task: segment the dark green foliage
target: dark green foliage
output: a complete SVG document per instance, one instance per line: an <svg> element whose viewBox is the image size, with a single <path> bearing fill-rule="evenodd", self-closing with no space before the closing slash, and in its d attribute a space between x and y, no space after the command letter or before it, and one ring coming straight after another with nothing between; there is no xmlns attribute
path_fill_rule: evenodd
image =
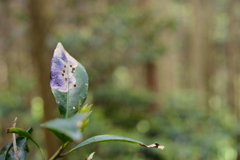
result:
<svg viewBox="0 0 240 160"><path fill-rule="evenodd" d="M204 159L208 160L213 159L218 159L221 157L226 156L227 152L234 146L232 135L235 131L233 129L235 125L234 119L230 117L230 113L226 110L225 111L217 110L211 115L208 111L195 106L198 104L198 99L191 94L186 94L182 93L182 95L177 95L169 99L168 103L164 110L159 114L155 115L150 121L152 127L147 134L147 136L156 139L160 138L165 141L163 143L168 146L171 146L171 151L167 151L162 154L168 159ZM172 152L176 153L176 155L169 154ZM166 127L160 127L162 126L168 126ZM199 150L201 152L199 155Z"/></svg>
<svg viewBox="0 0 240 160"><path fill-rule="evenodd" d="M95 136L88 139L77 145L68 151L63 152L66 148L72 141L79 142L82 140L82 133L88 124L89 120L88 117L91 111L91 105L86 105L82 106L86 98L88 89L88 76L83 66L68 54L64 49L60 42L58 44L53 55L52 62L50 78L50 85L55 98L57 103L59 107L59 111L63 118L62 119L58 118L58 119L51 120L42 124L43 127L48 129L60 139L63 143L60 148L56 152L49 160L54 160L65 156L78 149L89 144L102 142L115 141L125 142L134 144L149 148L157 148L162 149L165 147L155 143L151 145L146 145L136 140L129 138L120 136L112 135L105 135ZM19 155L20 160L24 160L28 151L27 146L27 139L29 139L36 144L40 151L42 155L42 159L44 159L43 153L40 147L32 137L30 133L28 133L32 130L26 131L20 128L14 128L16 127L8 129L8 133L18 134L25 137L21 139L17 138L17 143ZM0 158L2 159L11 160L15 158L14 152L12 150L13 144L8 144L2 149ZM138 101L138 94L131 94L131 99L127 99L127 103L131 102L131 106L132 105L137 105L134 100ZM93 154L88 157L92 160ZM120 92L121 95L126 92ZM132 103L131 101L133 99Z"/></svg>
<svg viewBox="0 0 240 160"><path fill-rule="evenodd" d="M200 99L196 94L185 92L181 92L181 93L173 95L168 99L165 100L164 107L161 112L151 113L142 111L141 107L135 109L135 113L125 113L128 111L123 109L124 107L118 107L117 111L112 110L112 111L105 112L105 108L113 108L111 103L108 107L95 106L96 114L92 114L92 120L86 133L92 136L98 130L94 127L102 128L99 132L104 133L105 130L109 130L109 134L116 134L125 135L146 141L157 141L168 147L162 152L141 148L125 147L125 150L120 150L119 148L124 147L120 144L116 145L112 144L106 144L97 145L93 148L96 153L94 158L100 159L107 154L109 159L114 159L118 160L125 159L139 159L143 160L146 159L151 160L162 159L167 160L178 159L182 160L189 159L189 160L202 159L210 160L215 159L220 159L224 157L227 159L233 159L236 153L234 152L236 145L235 133L238 133L238 129L237 124L234 118L228 110L215 110L214 114L200 107L199 104ZM139 130L139 125L143 119L145 121L149 124L149 129L143 134L141 130ZM122 117L122 123L117 123L119 117ZM128 106L128 110L131 111L131 106L125 105ZM141 153L140 157L135 153ZM85 152L91 152L92 150L88 150ZM108 99L103 100L107 103ZM122 131L119 127L124 128ZM128 127L130 123L132 127ZM176 154L172 154L173 151Z"/></svg>
<svg viewBox="0 0 240 160"><path fill-rule="evenodd" d="M55 119L42 124L43 127L48 129L52 131L59 139L65 143L66 142L70 140L72 140L78 142L82 139L81 127L83 123L83 121L87 118L88 114L86 113L79 113L81 114L77 114L70 118L66 119Z"/></svg>
<svg viewBox="0 0 240 160"><path fill-rule="evenodd" d="M18 150L18 154L19 160L25 160L26 156L29 151L27 143L28 138L27 137L19 136L16 139L16 143ZM1 156L0 157L1 160L15 160L15 153L13 147L13 143L11 142L9 143L2 148L0 152ZM29 129L27 132L30 134L32 131L32 129Z"/></svg>
<svg viewBox="0 0 240 160"><path fill-rule="evenodd" d="M112 85L104 85L100 87L93 93L94 95L94 101L95 103L104 107L103 111L105 115L108 120L111 120L111 123L119 127L123 127L125 129L131 128L135 126L139 119L144 119L148 110L147 106L150 104L153 99L152 95L151 93L146 91L146 90L127 88L117 88L116 86ZM125 113L123 117L123 114L120 113Z"/></svg>

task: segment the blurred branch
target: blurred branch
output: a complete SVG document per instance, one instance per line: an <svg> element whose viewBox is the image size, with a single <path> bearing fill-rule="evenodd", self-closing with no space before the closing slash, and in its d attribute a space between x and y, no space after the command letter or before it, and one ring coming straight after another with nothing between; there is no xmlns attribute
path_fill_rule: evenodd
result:
<svg viewBox="0 0 240 160"><path fill-rule="evenodd" d="M11 134L13 135L13 146L15 155L15 159L18 160L19 160L17 147L16 142L16 134L15 133ZM17 118L16 116L13 122L12 128L15 128L16 126Z"/></svg>

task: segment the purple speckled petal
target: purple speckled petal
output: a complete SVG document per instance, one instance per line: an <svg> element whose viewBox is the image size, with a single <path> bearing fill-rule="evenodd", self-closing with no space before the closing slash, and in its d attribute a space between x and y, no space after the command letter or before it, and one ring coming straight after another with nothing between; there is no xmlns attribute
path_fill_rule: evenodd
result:
<svg viewBox="0 0 240 160"><path fill-rule="evenodd" d="M64 80L61 76L60 77L58 72L57 72L51 71L50 75L51 75L50 83L51 87L59 87L59 88L64 85Z"/></svg>
<svg viewBox="0 0 240 160"><path fill-rule="evenodd" d="M64 69L64 62L60 59L57 57L53 57L52 59L52 63L50 75L50 86L53 88L58 89L60 90L63 85L64 87L65 80L64 82L64 77L60 74L62 74L62 70Z"/></svg>
<svg viewBox="0 0 240 160"><path fill-rule="evenodd" d="M50 85L52 89L56 89L62 92L66 92L73 87L76 82L76 80L72 71L74 67L74 71L78 65L78 62L73 58L66 52L61 44L62 43L59 43L56 48L54 52L54 57L53 55L52 62L50 76Z"/></svg>
<svg viewBox="0 0 240 160"><path fill-rule="evenodd" d="M52 67L57 68L63 69L64 67L64 61L61 59L57 57L53 57L52 60Z"/></svg>
<svg viewBox="0 0 240 160"><path fill-rule="evenodd" d="M67 58L63 50L61 53L61 57L63 61L67 62Z"/></svg>

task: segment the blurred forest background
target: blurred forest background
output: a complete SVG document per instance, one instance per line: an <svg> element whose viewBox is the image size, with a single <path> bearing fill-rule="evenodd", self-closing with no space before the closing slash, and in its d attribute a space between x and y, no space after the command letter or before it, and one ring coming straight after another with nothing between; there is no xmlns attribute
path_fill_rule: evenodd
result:
<svg viewBox="0 0 240 160"><path fill-rule="evenodd" d="M41 144L47 148L48 154L54 153L61 143L49 133L40 128L40 123L60 116L49 86L50 61L57 43L61 42L69 53L85 66L90 78L89 93L87 103L94 104L89 126L84 133L84 138L100 134L115 134L141 140L146 143L158 142L166 147L164 150L148 149L129 144L115 143L94 144L81 149L71 155L68 159L82 159L91 153L95 151L94 160L110 159L119 160L129 159L136 160L240 160L240 129L238 124L240 115L240 1L235 0L93 0L0 0L0 117L1 121L0 130L0 146L4 145L11 140L11 135L6 134L6 129L11 127L14 117L18 117L17 126L26 129L32 125L34 129L33 135ZM29 159L40 159L40 155L34 145L30 142L30 149Z"/></svg>

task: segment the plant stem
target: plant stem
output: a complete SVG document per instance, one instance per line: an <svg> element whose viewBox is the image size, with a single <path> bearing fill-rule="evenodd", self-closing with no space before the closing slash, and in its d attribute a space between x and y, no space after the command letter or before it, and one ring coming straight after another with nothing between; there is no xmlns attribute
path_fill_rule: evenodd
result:
<svg viewBox="0 0 240 160"><path fill-rule="evenodd" d="M73 142L70 140L68 141L62 145L61 146L49 160L54 160L58 158L62 157L61 154L64 149L71 143L69 142Z"/></svg>
<svg viewBox="0 0 240 160"><path fill-rule="evenodd" d="M15 154L15 159L18 160L19 160L17 147L16 142L16 134L14 133L12 134L13 138L13 146ZM17 118L16 116L13 122L12 128L15 128L16 126Z"/></svg>
<svg viewBox="0 0 240 160"><path fill-rule="evenodd" d="M73 151L68 151L62 154L61 153L61 157L63 157L71 153Z"/></svg>

